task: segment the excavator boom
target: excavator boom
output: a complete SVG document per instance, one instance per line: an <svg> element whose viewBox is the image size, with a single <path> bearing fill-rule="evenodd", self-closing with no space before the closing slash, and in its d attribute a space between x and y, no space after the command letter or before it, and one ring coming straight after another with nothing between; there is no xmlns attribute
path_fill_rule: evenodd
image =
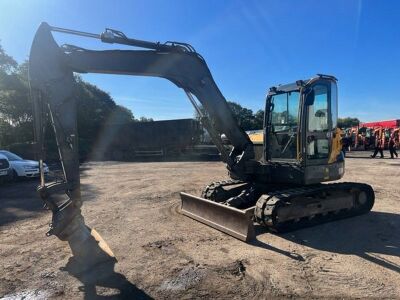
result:
<svg viewBox="0 0 400 300"><path fill-rule="evenodd" d="M77 253L78 249L86 248L100 237L97 233L96 239L91 236L79 209L82 204L80 186L76 101L80 101L74 97L74 80L73 73L100 73L160 77L168 80L183 89L198 112L202 115L198 100L206 113L202 116L202 121L222 156L232 177L245 180L247 176L246 170L247 164L254 157L253 146L248 136L238 125L231 112L225 99L216 84L203 58L188 44L172 42L163 44L127 38L122 32L108 29L100 35L54 27L43 22L35 35L31 49L29 64L29 79L34 106L35 136L38 148L40 163L44 158L43 150L45 117L49 116L54 129L64 174L64 181L46 184L42 173L39 193L46 205L53 213L53 218L48 235L54 234L61 239L69 241L72 251L78 256L83 254ZM52 35L52 31L79 35L100 40L107 43L123 44L147 49L94 51L70 45L58 46ZM221 140L222 133L228 137L234 149L228 154ZM184 204L183 212L188 215L199 213L189 210ZM100 252L109 253L109 247L103 247ZM206 200L213 206L214 202Z"/></svg>

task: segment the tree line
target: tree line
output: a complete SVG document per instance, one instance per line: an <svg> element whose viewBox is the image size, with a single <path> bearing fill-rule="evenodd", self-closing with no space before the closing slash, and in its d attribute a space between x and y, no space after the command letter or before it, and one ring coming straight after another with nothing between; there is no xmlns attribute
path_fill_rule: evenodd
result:
<svg viewBox="0 0 400 300"><path fill-rule="evenodd" d="M263 128L264 114L264 110L259 110L255 113L250 109L246 108L235 102L231 101L227 101L229 107L231 111L233 116L241 128L246 131L254 130L258 130ZM208 115L206 110L201 105L200 107L201 115L206 116ZM196 111L194 116L196 120L201 120L201 116Z"/></svg>
<svg viewBox="0 0 400 300"><path fill-rule="evenodd" d="M12 145L23 143L33 143L33 122L32 107L28 79L28 61L18 64L14 58L6 53L0 44L0 149L4 148L8 148ZM120 123L153 121L151 118L141 117L136 119L131 110L121 105L116 104L112 97L106 92L100 89L96 86L85 81L79 76L75 76L75 85L74 92L79 101L77 101L79 142L81 156L86 156L92 149L104 126L111 124ZM56 152L54 138L50 124L48 124L46 142L50 151Z"/></svg>
<svg viewBox="0 0 400 300"><path fill-rule="evenodd" d="M0 148L7 148L11 145L33 142L33 116L28 79L28 61L19 64L12 56L8 55L0 44ZM116 104L112 97L106 92L94 85L85 81L79 76L75 76L75 96L80 100L77 102L78 108L78 121L79 143L81 155L84 156L92 151L92 148L99 136L103 132L102 128L108 124L152 121L152 119L144 117L135 118L131 110L123 106ZM261 129L263 125L263 117L264 113L261 109L255 113L250 109L242 107L240 104L233 102L228 102L234 116L237 120L240 126L245 130ZM50 151L55 151L55 144L51 126L48 124L46 143Z"/></svg>
<svg viewBox="0 0 400 300"><path fill-rule="evenodd" d="M360 124L360 120L358 118L346 117L344 118L338 118L338 127L343 129L352 127L357 126Z"/></svg>

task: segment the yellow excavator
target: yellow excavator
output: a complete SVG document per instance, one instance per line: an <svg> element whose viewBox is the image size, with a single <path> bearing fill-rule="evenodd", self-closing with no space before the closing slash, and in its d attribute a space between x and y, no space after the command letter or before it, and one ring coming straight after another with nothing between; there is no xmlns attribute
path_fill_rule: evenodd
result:
<svg viewBox="0 0 400 300"><path fill-rule="evenodd" d="M55 27L43 22L37 31L32 44L29 62L29 77L34 109L35 136L41 169L41 181L38 191L47 208L54 214L47 235L55 235L62 240L68 241L75 257L89 266L114 256L101 236L86 225L80 209L82 204L80 182L78 148L77 115L73 73L100 73L158 77L167 79L183 90L201 118L203 124L220 152L231 179L210 183L198 197L181 192L183 214L244 241L250 241L254 236L254 223L262 224L272 231L278 232L291 230L366 213L371 210L374 203L374 192L370 185L359 183L322 183L338 180L344 175L345 164L340 145L340 136L337 126L338 103L336 77L320 74L308 79L271 87L266 98L264 124L261 137L255 144L236 122L225 99L214 80L204 59L191 45L178 42L157 43L129 38L119 31L107 28L101 35ZM65 180L46 183L43 172L44 142L44 130L47 116L53 124ZM72 45L58 46L51 32L60 32L98 39L106 43L133 46L133 50L91 50ZM223 134L233 146L228 151L221 138Z"/></svg>

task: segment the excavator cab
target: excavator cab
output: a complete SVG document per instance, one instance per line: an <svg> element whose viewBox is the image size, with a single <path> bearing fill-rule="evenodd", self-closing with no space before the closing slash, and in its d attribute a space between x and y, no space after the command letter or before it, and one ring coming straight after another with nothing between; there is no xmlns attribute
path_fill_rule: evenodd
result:
<svg viewBox="0 0 400 300"><path fill-rule="evenodd" d="M344 162L341 153L340 134L337 128L337 88L336 79L332 76L319 74L314 78L307 80L300 80L290 84L271 87L266 100L264 130L264 156L261 162L268 168L272 163L274 167L273 181L288 183L288 179L294 183L310 184L340 179L344 173ZM288 174L286 165L294 167L302 172L295 174Z"/></svg>
<svg viewBox="0 0 400 300"><path fill-rule="evenodd" d="M234 181L215 183L207 187L201 198L182 193L182 212L186 215L206 224L245 241L251 240L254 236L253 221L265 225L273 230L280 231L284 228L297 228L310 225L316 216L333 214L342 217L340 211L352 208L353 199L350 195L350 188L343 186L336 188L332 185L321 185L321 182L340 179L344 174L344 159L341 149L341 131L337 126L338 105L337 100L337 79L332 76L319 74L308 80L300 80L290 84L271 87L266 99L263 134L263 144L259 143L254 134L248 134L254 143L257 163L253 165L252 182ZM364 187L349 186L359 188L359 193L363 195L367 206L373 203L370 188L360 192ZM263 151L262 156L257 155L260 145ZM323 200L331 195L331 199Z"/></svg>

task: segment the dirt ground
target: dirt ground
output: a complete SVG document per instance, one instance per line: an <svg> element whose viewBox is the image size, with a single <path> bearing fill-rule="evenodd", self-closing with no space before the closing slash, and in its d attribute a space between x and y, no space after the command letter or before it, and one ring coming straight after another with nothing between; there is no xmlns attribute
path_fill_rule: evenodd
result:
<svg viewBox="0 0 400 300"><path fill-rule="evenodd" d="M118 298L139 299L154 298L158 299L221 298L225 299L258 298L400 298L400 160L361 158L369 156L368 152L354 152L346 161L346 174L343 180L370 183L376 191L376 202L372 212L367 215L326 224L277 236L260 229L256 241L246 244L179 214L180 191L199 195L203 187L212 181L227 178L225 167L221 162L105 163L87 163L82 166L83 212L89 226L96 228L113 250L119 261L113 266L95 271L88 277L68 271L70 252L68 245L54 237L45 237L51 213L41 210L41 203L35 193L36 181L25 181L0 187L0 297L7 299L46 299L50 298L75 299L111 299Z"/></svg>

